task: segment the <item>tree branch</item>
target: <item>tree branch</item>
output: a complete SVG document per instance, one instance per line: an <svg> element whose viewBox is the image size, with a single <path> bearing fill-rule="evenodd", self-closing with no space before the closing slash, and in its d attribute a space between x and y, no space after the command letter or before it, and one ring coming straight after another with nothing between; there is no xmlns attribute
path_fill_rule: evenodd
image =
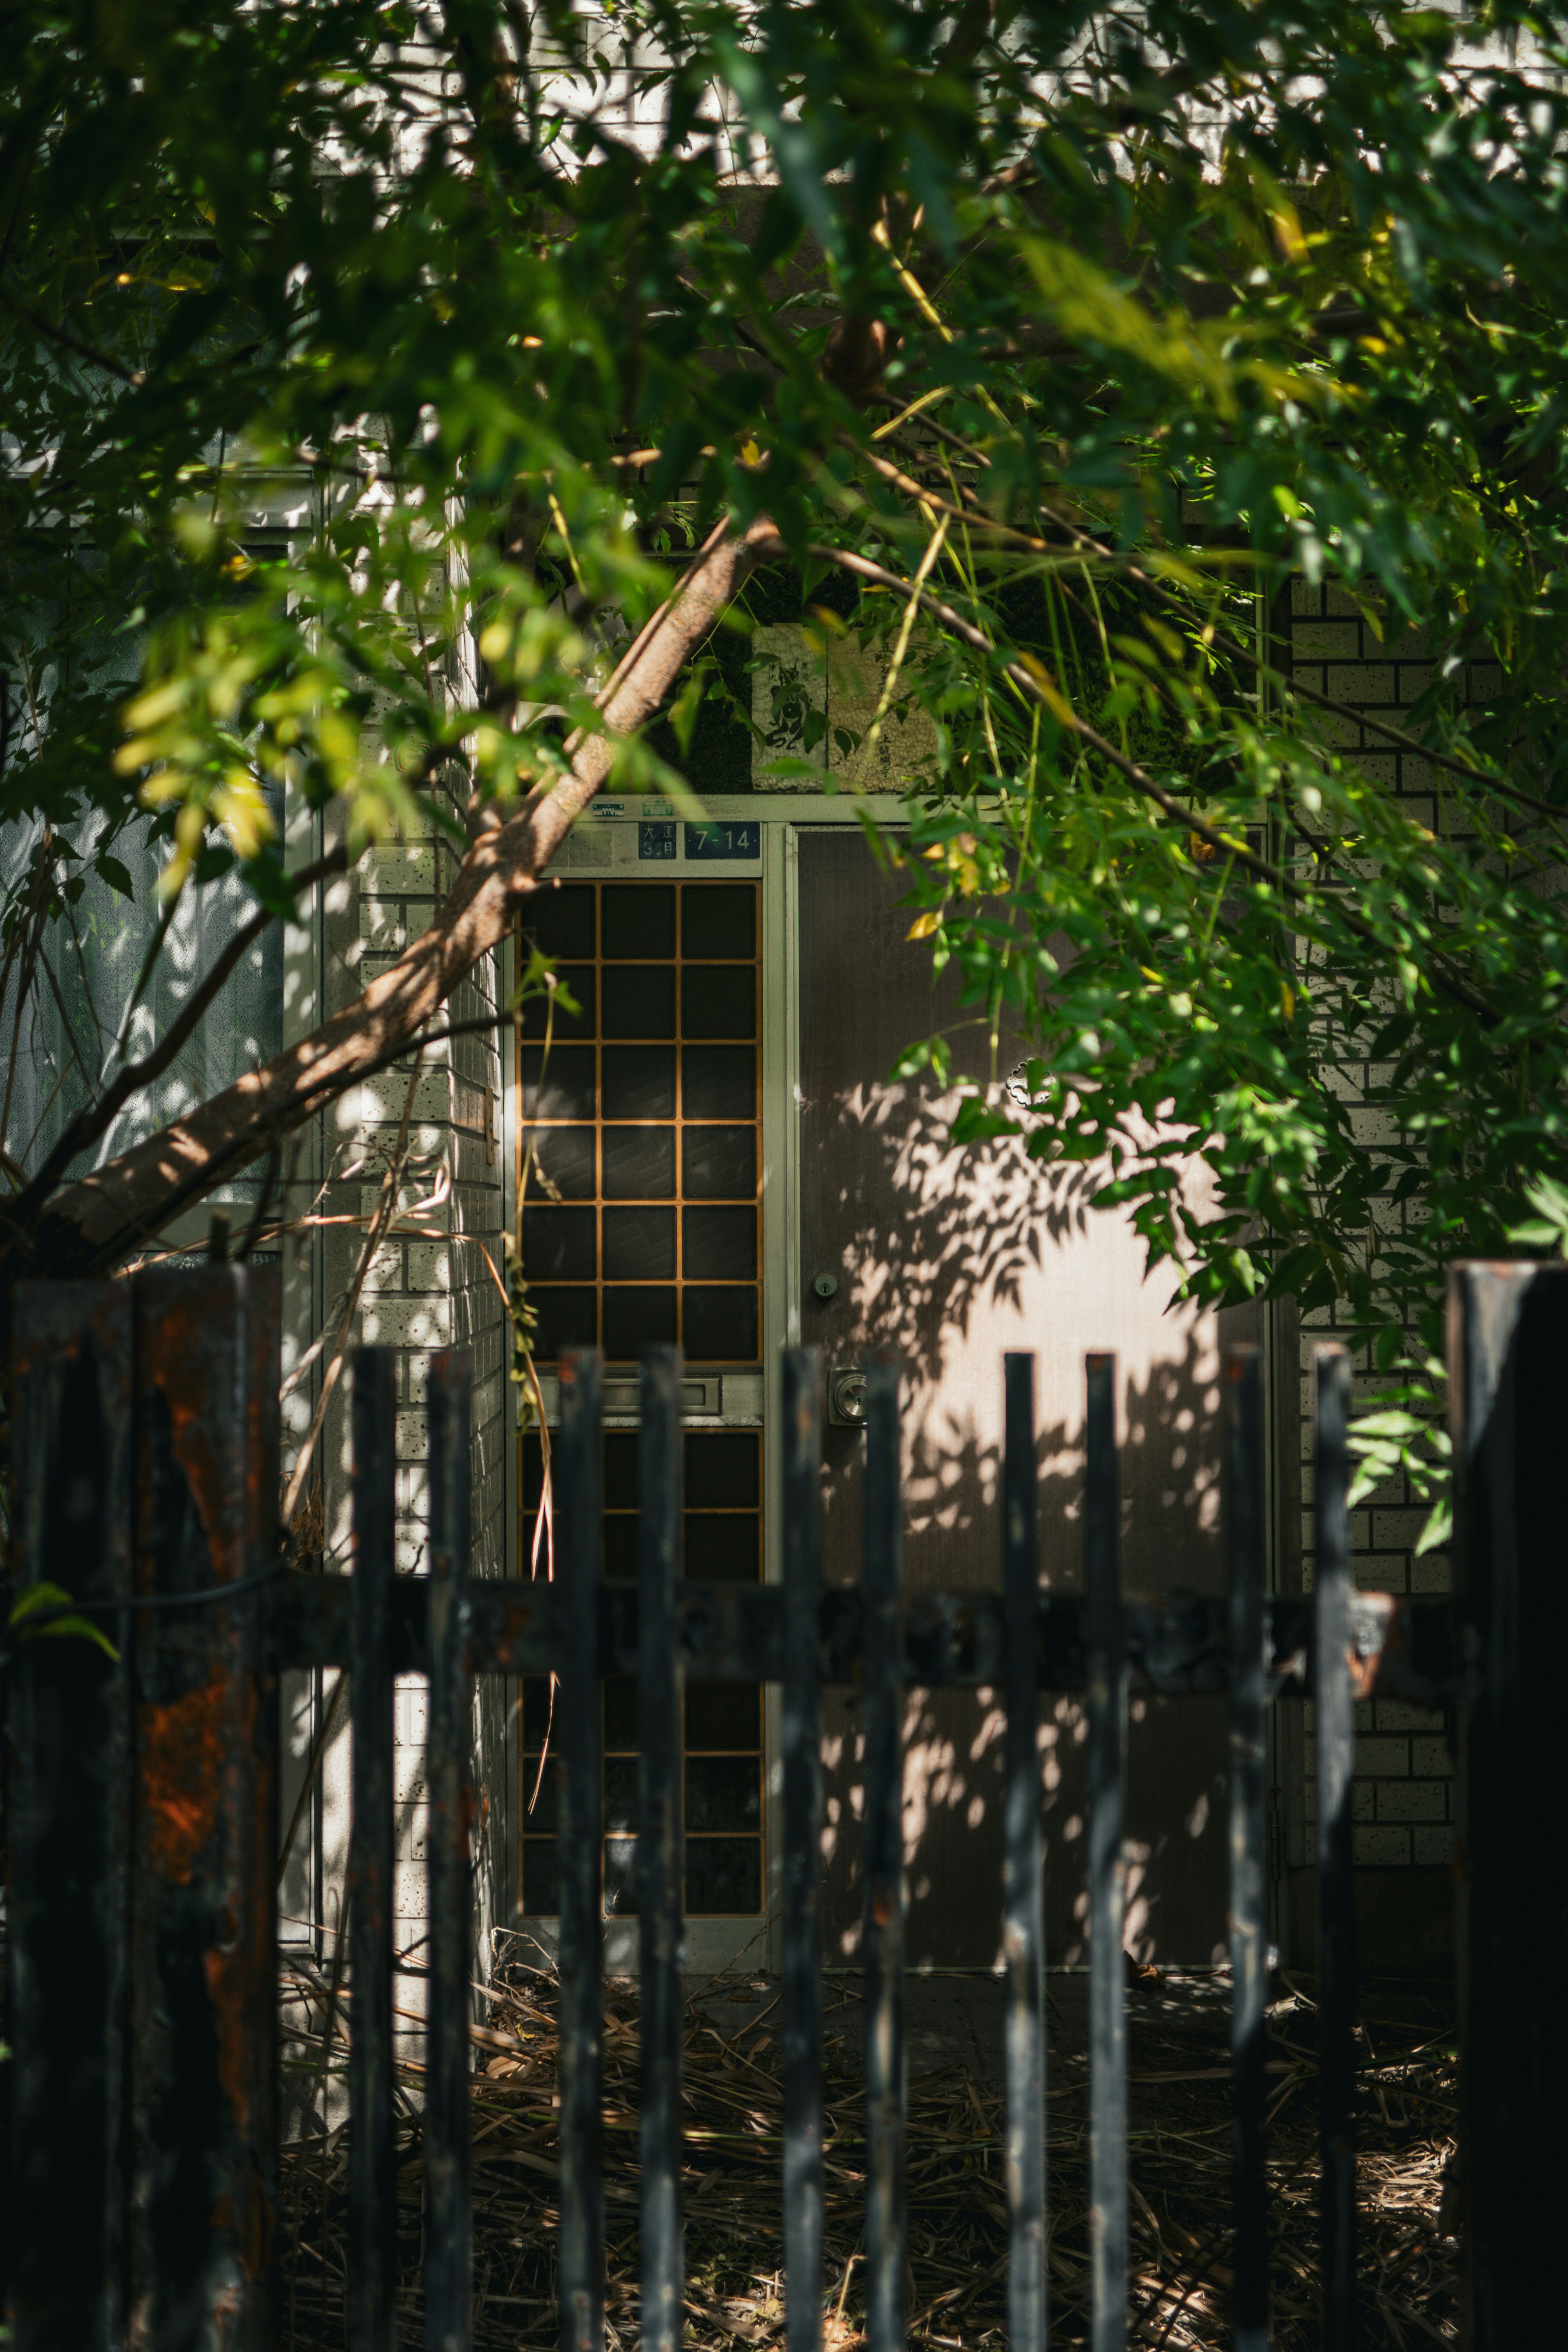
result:
<svg viewBox="0 0 1568 2352"><path fill-rule="evenodd" d="M89 363L114 375L132 389L144 389L146 378L141 372L131 370L111 356L95 349L62 327L50 323L0 288L0 299L14 314L34 328L36 331Z"/></svg>
<svg viewBox="0 0 1568 2352"><path fill-rule="evenodd" d="M1068 707L1058 692L1053 698L1021 661L1003 660L1002 672L1026 697L1047 709L1138 791L1213 848L1277 889L1285 899L1302 907L1313 904L1316 895L1239 842L1207 823ZM813 543L808 553L919 603L947 628L975 648L995 658L998 649L982 630L937 596L851 551ZM1451 973L1434 968L1432 983L1489 1024L1498 1018L1490 1006ZM1343 905L1334 904L1338 920L1365 943L1385 953L1388 947L1369 923ZM761 553L781 556L789 553L781 539L763 545Z"/></svg>
<svg viewBox="0 0 1568 2352"><path fill-rule="evenodd" d="M762 518L742 535L727 520L715 528L673 595L639 634L597 699L605 731L580 731L566 743L570 774L527 797L518 814L479 836L463 858L453 888L430 926L355 1002L297 1044L160 1133L57 1193L26 1229L12 1225L0 1261L9 1279L25 1272L79 1274L107 1269L230 1171L244 1166L412 1039L478 961L504 940L550 859L610 772L616 738L632 734L657 712L682 667L759 559L783 550L771 521Z"/></svg>
<svg viewBox="0 0 1568 2352"><path fill-rule="evenodd" d="M1563 822L1568 812L1534 795L1508 778L1478 768L1433 747L1372 710L1338 700L1290 673L1282 673L1237 639L1215 628L1211 640L1216 648L1268 682L1325 712L1369 729L1397 746L1485 791L1493 791L1555 821ZM955 506L888 461L844 436L845 443L900 492L976 530L1008 541L1027 551L1058 556L1067 551L1060 544L1036 537L984 513ZM1080 552L1102 562L1152 594L1170 610L1184 619L1187 611L1178 597L1132 557L1119 555L1065 518L1057 518Z"/></svg>
<svg viewBox="0 0 1568 2352"><path fill-rule="evenodd" d="M125 1103L170 1067L247 950L276 919L271 910L263 907L231 939L160 1044L140 1062L126 1066L96 1101L89 1105L71 1121L10 1212L22 1223L40 1206L75 1157L107 1132ZM297 890L310 887L328 875L346 868L346 855L340 846L291 877Z"/></svg>

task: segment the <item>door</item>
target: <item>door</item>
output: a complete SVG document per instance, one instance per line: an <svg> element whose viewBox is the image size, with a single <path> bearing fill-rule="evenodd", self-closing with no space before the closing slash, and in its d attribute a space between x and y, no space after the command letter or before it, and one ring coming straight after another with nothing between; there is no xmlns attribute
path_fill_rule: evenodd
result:
<svg viewBox="0 0 1568 2352"><path fill-rule="evenodd" d="M1144 1278L1142 1246L1122 1220L1087 1209L1085 1171L1051 1171L1028 1160L1017 1138L955 1151L945 1141L951 1108L928 1079L888 1083L897 1055L913 1040L963 1023L952 982L933 981L930 950L907 942L910 916L856 829L803 830L798 845L801 1323L830 1364L853 1365L884 1341L904 1356L905 1576L910 1588L994 1588L1000 1583L999 1481L1003 1351L1036 1352L1043 1577L1051 1589L1080 1589L1083 1359L1087 1350L1114 1350L1119 1366L1124 1581L1130 1591L1220 1591L1221 1341L1258 1335L1229 1318L1172 1306L1169 1273ZM911 1692L907 1711L905 1798L911 1966L991 1968L1000 1946L1002 1717L997 1695ZM1163 1963L1205 1965L1225 1955L1226 1719L1223 1699L1134 1700L1128 1747L1129 1948ZM1083 1717L1077 1701L1056 1696L1042 1710L1042 1779L1047 1843L1047 1952L1054 1966L1085 1958ZM860 1708L853 1694L826 1695L825 1961L850 1963L859 1939ZM844 1426L826 1432L824 1576L833 1583L859 1580L864 1436ZM989 1049L981 1029L959 1029L975 1041L966 1066L984 1071ZM838 1286L825 1301L813 1286L825 1274Z"/></svg>
<svg viewBox="0 0 1568 2352"><path fill-rule="evenodd" d="M576 1007L547 1023L542 1000L526 1008L519 1048L519 1196L522 1261L547 1412L553 1412L553 1370L564 1347L598 1346L605 1356L604 1569L609 1580L635 1581L638 1571L637 1358L648 1344L679 1344L685 1353L683 1574L688 1580L756 1583L763 1574L760 892L753 879L687 880L683 866L671 879L574 879L541 899L529 926ZM755 1686L690 1679L684 1692L684 1880L689 1955L699 1972L727 1965L763 1937L763 1696ZM608 1965L635 1966L636 1842L639 1805L637 1687L631 1679L609 1678L604 1687L604 1875ZM552 1685L543 1678L524 1685L520 1749L521 1918L546 1945L552 1941L559 1898ZM550 1540L542 1445L532 1431L522 1440L521 1559L537 1573Z"/></svg>

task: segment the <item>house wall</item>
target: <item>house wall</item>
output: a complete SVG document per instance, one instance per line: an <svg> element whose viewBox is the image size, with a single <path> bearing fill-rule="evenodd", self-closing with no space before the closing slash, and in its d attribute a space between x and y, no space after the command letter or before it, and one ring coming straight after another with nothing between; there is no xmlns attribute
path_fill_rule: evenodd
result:
<svg viewBox="0 0 1568 2352"><path fill-rule="evenodd" d="M507 1549L504 1431L510 1432L500 1304L474 1241L494 1238L504 1220L500 1141L490 1160L482 1089L501 1083L499 1060L486 1041L461 1041L421 1081L416 1133L420 1152L444 1155L455 1179L451 1202L421 1219L440 1233L388 1242L372 1271L360 1328L400 1349L400 1494L405 1568L416 1564L423 1496L421 1393L429 1348L452 1342L474 1347L477 1382L476 1567L500 1573ZM1358 1708L1353 1841L1366 1964L1440 1962L1451 1941L1452 1766L1442 1715L1380 1700ZM1297 583L1289 598L1289 657L1300 676L1359 708L1405 713L1430 675L1418 635L1384 645L1340 592ZM1311 1433L1313 1349L1346 1328L1338 1307L1297 1318L1288 1307L1272 1318L1270 1349L1275 1376L1276 1580L1282 1590L1310 1590L1312 1580ZM328 953L357 988L428 920L449 848L435 842L370 852L327 919ZM1281 1707L1275 1720L1277 1929L1288 1958L1310 1967L1314 1937L1315 1785L1311 1708ZM1422 1515L1399 1478L1382 1486L1353 1517L1354 1570L1363 1587L1433 1595L1449 1589L1446 1556L1415 1556ZM417 1859L422 1833L421 1691L412 1684L398 1696L399 1792L404 1810L398 1912L410 1941L422 1932ZM581 102L645 151L657 142L663 110L653 53L632 47L608 86L582 89ZM1364 767L1429 814L1434 785L1429 765L1355 723L1328 729L1359 751ZM486 1729L488 1901L505 1900L509 1773L499 1720ZM403 1081L389 1077L342 1116L343 1132L386 1140L401 1115ZM331 1757L321 1847L327 1882L339 1867L346 1826L346 1740ZM341 1406L330 1421L329 1522L338 1545L346 1535L346 1440ZM355 1242L330 1240L317 1259L318 1321L348 1280ZM1352 1099L1364 1097L1379 1074L1352 1062L1339 1074ZM489 976L459 991L457 1018L494 993ZM787 621L775 628L775 656L786 667L798 634ZM368 1213L374 1186L328 1191ZM1360 1394L1378 1385L1363 1350L1354 1370ZM837 682L858 718L867 681ZM770 732L784 715L761 707L762 679L754 717ZM708 790L747 789L728 769ZM1369 1124L1387 1115L1369 1107L1356 1116Z"/></svg>
<svg viewBox="0 0 1568 2352"><path fill-rule="evenodd" d="M1453 1763L1444 1713L1381 1699L1358 1707L1353 1841L1363 1960L1369 1969L1445 1968L1453 1948ZM1432 677L1421 632L1381 639L1342 592L1296 582L1274 624L1285 658L1302 681L1361 710L1408 725L1409 710ZM1301 1315L1281 1301L1269 1317L1268 1341L1276 1394L1272 1425L1274 1580L1281 1591L1310 1591L1313 1579L1312 1453L1315 1349L1348 1333L1349 1316L1339 1307ZM1316 1782L1311 1706L1290 1704L1276 1710L1273 1731L1275 1935L1287 1965L1313 1968L1316 1944ZM809 755L801 730L808 709L830 714L841 682L826 679L797 624L771 623L753 642L773 666L754 673L752 719L765 740L757 751L753 790L770 791L766 758ZM1450 1589L1447 1553L1415 1554L1426 1515L1401 1477L1385 1482L1352 1516L1355 1574L1362 1588L1432 1596ZM1436 782L1429 761L1390 744L1363 721L1324 718L1324 731L1406 801L1421 822L1436 824ZM1370 1139L1396 1133L1387 1111L1364 1100L1386 1074L1361 1059L1341 1063L1337 1078L1350 1099L1366 1104L1352 1115ZM1383 1386L1364 1349L1354 1360L1354 1387L1363 1399ZM1420 1206L1412 1203L1379 1213L1376 1230L1402 1231ZM1466 686L1474 697L1490 692L1497 674L1490 665L1475 665ZM831 729L816 752L819 766L837 765ZM865 682L858 680L857 708L847 722L864 727Z"/></svg>
<svg viewBox="0 0 1568 2352"><path fill-rule="evenodd" d="M285 1381L321 1334L326 1348L285 1404L285 1478L309 1430L349 1301L346 1345L385 1345L396 1351L397 1572L424 1572L428 1506L425 1403L430 1353L447 1346L468 1349L473 1368L472 1574L504 1575L510 1538L510 1344L501 1297L504 1147L500 1041L495 1031L456 1038L429 1049L418 1072L404 1062L349 1092L307 1131L292 1171L290 1208L321 1220L285 1252ZM311 920L290 932L285 986L288 1036L304 1033L353 1000L427 925L457 870L461 845L433 829L420 837L368 847L353 869L316 892ZM341 1909L351 1821L351 1742L345 1705L331 1715L334 1675L291 1677L284 1696L293 1786L284 1785L284 1822L294 1809L310 1750L327 1725L324 1755L280 1895L284 1941L330 1960ZM510 1910L507 1741L510 1688L489 1677L475 1686L476 1972L489 1973L492 1926ZM417 1969L426 1930L426 1681L402 1677L395 1704L396 1838L394 1947ZM322 1568L343 1573L351 1562L350 1380L346 1366L328 1405L306 1493L316 1487ZM490 956L453 993L441 1026L493 1018L505 998L507 958ZM395 1216L367 1264L367 1244L406 1109L410 1112ZM301 812L290 830L289 856L299 865L320 853L321 819ZM421 1979L412 1975L399 1991L401 2008L420 2007Z"/></svg>
<svg viewBox="0 0 1568 2352"><path fill-rule="evenodd" d="M1453 1937L1454 1765L1445 1713L1381 1699L1357 1706L1352 1840L1363 1966L1372 1969L1442 1968L1451 1956ZM1343 591L1297 581L1290 589L1288 645L1292 676L1331 697L1402 726L1433 674L1422 631L1408 630L1382 641ZM1316 1797L1312 1710L1309 1704L1293 1721L1280 1709L1279 1780L1283 1815L1281 1943L1299 1965L1311 1967L1316 1940L1314 1844ZM1352 1516L1354 1573L1361 1588L1434 1597L1451 1590L1447 1553L1415 1554L1425 1516L1402 1475L1380 1486ZM1345 1334L1349 1318L1337 1307L1313 1308L1300 1318L1300 1407L1295 1420L1301 1499L1300 1550L1282 1564L1294 1589L1311 1590L1315 1538L1311 1480L1314 1350ZM1422 823L1438 826L1437 779L1428 761L1390 743L1364 723L1321 714L1328 736L1354 752L1362 771L1387 784ZM1350 1102L1360 1102L1390 1074L1363 1059L1342 1062L1337 1076ZM1366 1140L1395 1139L1396 1127L1387 1110L1368 1104L1352 1114ZM1385 1386L1363 1349L1353 1360L1353 1388L1361 1400ZM1374 1233L1401 1233L1420 1205L1375 1210ZM1491 665L1475 664L1467 681L1468 697L1490 693L1499 675Z"/></svg>
<svg viewBox="0 0 1568 2352"><path fill-rule="evenodd" d="M506 1221L501 1055L490 1038L467 1038L437 1050L418 1084L410 1143L416 1157L400 1194L409 1207L429 1196L436 1167L450 1170L452 1197L382 1245L366 1280L357 1334L399 1349L400 1568L419 1567L425 1498L422 1399L429 1349L450 1343L472 1348L476 1372L475 1571L506 1572L510 1414L502 1306L480 1243L500 1265L499 1232ZM1358 1708L1353 1841L1365 1966L1443 1966L1451 1945L1452 1766L1443 1715L1381 1699ZM323 926L327 1011L350 998L426 925L457 861L453 845L435 838L369 850L353 875L330 887ZM1430 676L1418 635L1383 645L1341 592L1295 583L1290 601L1289 657L1301 678L1357 707L1402 718ZM1282 1590L1311 1590L1314 1538L1311 1496L1313 1349L1346 1328L1339 1308L1275 1320L1281 1538L1276 1572ZM1278 1939L1289 1963L1310 1969L1315 1946L1315 1780L1310 1706L1280 1708L1276 1724ZM1447 1556L1415 1554L1423 1516L1398 1478L1381 1487L1353 1517L1354 1572L1363 1588L1436 1595L1449 1589ZM511 1917L511 1780L501 1691L486 1686L477 1747L484 1798L479 1840L485 1925ZM423 1685L413 1677L398 1694L399 1946L410 1951L423 1934ZM346 1159L391 1143L403 1112L408 1078L393 1072L340 1104L321 1150ZM1430 823L1435 814L1430 765L1347 720L1328 727ZM348 1740L340 1729L324 1774L320 1878L329 1926L347 1837ZM342 1400L329 1417L326 1451L330 1546L340 1550L347 1541L347 1427ZM362 1233L330 1234L321 1246L318 1321L333 1314L358 1262ZM500 975L488 966L453 999L454 1020L476 1018L497 1004ZM366 1173L323 1194L327 1213L373 1214L378 1191ZM1363 1062L1343 1065L1340 1078L1352 1097L1364 1097L1381 1075ZM1354 1369L1359 1393L1375 1390L1377 1379L1363 1352Z"/></svg>

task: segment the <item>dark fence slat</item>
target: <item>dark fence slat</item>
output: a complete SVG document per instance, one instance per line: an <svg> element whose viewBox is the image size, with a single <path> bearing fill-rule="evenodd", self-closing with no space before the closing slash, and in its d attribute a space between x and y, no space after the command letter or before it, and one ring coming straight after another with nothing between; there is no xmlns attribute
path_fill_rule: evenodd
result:
<svg viewBox="0 0 1568 2352"><path fill-rule="evenodd" d="M1120 2352L1125 2342L1127 2294L1126 2075L1124 1958L1123 1754L1126 1717L1126 1668L1122 1633L1116 1426L1116 1359L1100 1353L1087 1358L1086 1581L1089 1648L1089 1937L1091 2344L1094 2352Z"/></svg>
<svg viewBox="0 0 1568 2352"><path fill-rule="evenodd" d="M352 1987L348 2224L349 2337L352 2352L391 2352L395 2341L397 2248L393 2097L392 1914L394 1878L394 1687L389 1646L389 1599L395 1567L395 1356L389 1348L363 1348L354 1354L353 1373L353 1506L352 1822L347 1874Z"/></svg>
<svg viewBox="0 0 1568 2352"><path fill-rule="evenodd" d="M1324 2352L1351 2352L1356 2332L1353 2093L1354 2087L1355 1943L1351 1805L1354 1759L1348 1431L1352 1366L1342 1347L1316 1350L1317 1442L1314 1500L1315 1717L1319 1900L1319 2047Z"/></svg>
<svg viewBox="0 0 1568 2352"><path fill-rule="evenodd" d="M470 1878L468 1768L472 1737L472 1700L467 1653L470 1531L470 1370L468 1356L446 1350L431 1357L428 1373L428 1465L430 1499L427 1906L430 1961L425 2121L426 2207L426 2352L468 2352L471 2342L471 2213L469 2168Z"/></svg>
<svg viewBox="0 0 1568 2352"><path fill-rule="evenodd" d="M868 2164L866 2268L868 2352L901 2352L905 2336L903 1912L901 1595L902 1559L900 1401L901 1365L885 1350L875 1357L868 1372L865 1553L866 1666L866 1793L864 1928L866 2114Z"/></svg>
<svg viewBox="0 0 1568 2352"><path fill-rule="evenodd" d="M129 1615L107 1611L93 1619L121 1654L116 1661L86 1638L19 1641L10 1675L10 1875L7 1895L10 2064L0 2065L0 2095L8 2099L9 2180L0 2208L6 2261L3 2307L11 2306L16 2352L110 2351L124 2339L126 2182L122 2161L130 1842ZM14 1305L12 1461L16 1478L16 1595L49 1582L92 1608L131 1592L132 1360L132 1297L125 1284L19 1285Z"/></svg>
<svg viewBox="0 0 1568 2352"><path fill-rule="evenodd" d="M1043 1941L1038 1646L1038 1575L1034 1357L1015 1352L1005 1359L1004 1582L1006 1617L1004 1948L1008 1985L1005 2042L1007 2113L1006 2179L1009 2212L1009 2352L1044 2352L1046 2342L1044 1945Z"/></svg>
<svg viewBox="0 0 1568 2352"><path fill-rule="evenodd" d="M604 2201L600 2164L603 2053L602 1730L598 1643L598 1591L601 1553L600 1356L587 1349L565 1351L560 1371L561 1423L555 1448L559 1680L554 1720L560 1767L560 1943L561 2220L558 2261L562 2352L601 2352L604 2329Z"/></svg>
<svg viewBox="0 0 1568 2352"><path fill-rule="evenodd" d="M1456 1595L1469 1667L1458 1711L1458 1959L1461 2070L1460 2206L1464 2261L1462 2339L1478 2352L1542 2347L1562 2338L1563 2127L1568 2106L1568 2042L1562 2031L1555 1961L1568 1941L1568 1875L1562 1864L1565 1769L1560 1676L1568 1650L1568 1515L1562 1463L1568 1412L1568 1268L1476 1264L1450 1275L1448 1356L1456 1479Z"/></svg>
<svg viewBox="0 0 1568 2352"><path fill-rule="evenodd" d="M786 2283L786 2352L819 2352L822 2332L824 2213L821 1990L818 1916L821 1822L819 1587L820 1562L821 1363L816 1349L787 1349L782 1366L784 1662L782 1743L784 1835L783 1935L784 2210Z"/></svg>
<svg viewBox="0 0 1568 2352"><path fill-rule="evenodd" d="M1229 1857L1235 2189L1234 2341L1237 2352L1267 2352L1268 2272L1265 2161L1267 1916L1266 1838L1266 1656L1263 1367L1258 1349L1233 1348L1227 1361L1228 1523L1230 1592L1230 1734Z"/></svg>
<svg viewBox="0 0 1568 2352"><path fill-rule="evenodd" d="M680 1433L681 1357L678 1349L663 1347L644 1350L640 1378L641 1416L638 1457L641 1632L639 1715L642 1793L638 1864L641 1995L641 2341L645 2352L676 2352L681 2338L684 2283L680 2196L683 1876L682 1853L681 1670L675 1620L679 1575L681 1490Z"/></svg>

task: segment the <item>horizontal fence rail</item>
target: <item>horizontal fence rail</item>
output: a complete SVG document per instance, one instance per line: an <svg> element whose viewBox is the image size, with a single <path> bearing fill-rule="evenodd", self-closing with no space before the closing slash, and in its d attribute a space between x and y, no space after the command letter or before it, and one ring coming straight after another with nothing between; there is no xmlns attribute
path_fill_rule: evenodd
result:
<svg viewBox="0 0 1568 2352"><path fill-rule="evenodd" d="M1013 2352L1047 2344L1041 1765L1042 1694L1088 1693L1090 2099L1089 2155L1093 2352L1120 2352L1127 2335L1127 2053L1122 1943L1129 1692L1229 1693L1235 2338L1241 2352L1267 2345L1265 1719L1271 1701L1317 1702L1323 2336L1348 2347L1355 2332L1353 1887L1349 1860L1353 1709L1373 1693L1456 1706L1466 1736L1469 1847L1493 1829L1516 1856L1525 1801L1509 1763L1520 1751L1519 1705L1561 1654L1526 1655L1565 1616L1568 1515L1543 1507L1539 1453L1518 1431L1551 1434L1531 1391L1526 1411L1510 1348L1568 1404L1568 1270L1465 1269L1454 1290L1455 1361L1462 1368L1459 1604L1355 1591L1351 1576L1346 1418L1351 1363L1342 1349L1318 1350L1315 1590L1304 1600L1266 1592L1264 1370L1257 1349L1234 1349L1226 1367L1228 1594L1141 1601L1122 1592L1113 1358L1087 1363L1082 1599L1039 1591L1034 1359L1005 1360L1000 1591L908 1593L903 1587L899 1364L885 1354L867 1380L865 1583L820 1590L821 1371L814 1354L787 1350L782 1367L782 1583L771 1590L679 1583L681 1363L662 1349L641 1370L639 1585L601 1578L601 1369L592 1352L568 1356L556 1449L556 1582L482 1581L469 1575L469 1375L449 1352L428 1373L429 1574L395 1573L395 1359L368 1349L355 1360L353 1394L353 1572L324 1579L281 1570L268 1517L277 1490L276 1282L258 1270L213 1267L110 1285L23 1289L14 1362L18 1586L54 1584L115 1638L15 1643L5 1664L9 1745L6 2305L17 2352L66 2342L119 2351L135 2312L153 2315L138 2339L168 2352L220 2341L258 2352L272 2340L268 2261L276 2158L271 1956L276 1933L277 1675L283 1666L346 1664L352 1673L353 1817L345 1895L353 1969L347 2310L353 2352L392 2352L398 2330L392 2008L393 1678L429 1676L426 2345L466 2352L472 2337L468 2189L473 1677L557 1675L561 1775L560 2336L562 2352L603 2352L605 2225L600 2136L603 2097L602 1680L638 1680L641 1780L642 2332L647 2352L678 2352L684 2294L681 2228L680 1693L687 1673L778 1683L783 1690L783 2059L787 2352L820 2352L823 2333L823 2057L818 1919L821 1692L864 1692L868 2352L900 2352L905 2339L902 1693L908 1685L993 1686L1006 1708L1003 1873L996 1896L1007 1996L1005 2188ZM1462 1988L1467 2050L1500 2053L1496 2017L1476 2013L1505 1991L1535 2079L1467 2071L1467 2127L1540 2224L1531 2237L1468 2158L1471 2336L1486 2352L1523 2342L1532 2294L1554 2291L1552 2231L1521 2149L1549 2174L1547 2132L1563 2060L1545 2044L1546 2000L1472 1894ZM1561 1927L1563 1873L1485 1882L1506 1922ZM1552 1582L1544 1608L1521 1561L1522 1527ZM71 2261L63 2266L58 2210L68 2204Z"/></svg>
<svg viewBox="0 0 1568 2352"><path fill-rule="evenodd" d="M1353 1698L1387 1697L1432 1707L1458 1695L1462 1683L1450 1602L1358 1590L1348 1596L1350 1671ZM1000 1689L1005 1682L1009 1643L1007 1603L1001 1593L922 1590L902 1596L896 1675L903 1685ZM1229 1686L1230 1604L1224 1597L1187 1596L1153 1600L1129 1595L1122 1600L1121 1626L1129 1693L1177 1696L1223 1694ZM724 1587L679 1584L674 1600L674 1641L687 1670L704 1678L785 1683L788 1604L781 1587ZM569 1644L563 1620L564 1582L479 1581L471 1587L467 1655L470 1673L539 1675L560 1672ZM349 1580L288 1573L277 1577L268 1609L269 1656L276 1665L343 1665L353 1663L352 1607ZM1315 1684L1316 1622L1312 1597L1265 1595L1262 1614L1267 1701L1310 1698ZM1085 1693L1090 1685L1087 1601L1077 1594L1038 1593L1032 1605L1038 1689L1042 1694ZM815 1606L817 1670L822 1684L864 1688L867 1673L867 1608L858 1588L824 1590ZM632 1584L601 1585L590 1598L597 1675L637 1675L642 1656L640 1590ZM399 1577L387 1598L389 1671L397 1675L429 1671L428 1601L421 1580Z"/></svg>

